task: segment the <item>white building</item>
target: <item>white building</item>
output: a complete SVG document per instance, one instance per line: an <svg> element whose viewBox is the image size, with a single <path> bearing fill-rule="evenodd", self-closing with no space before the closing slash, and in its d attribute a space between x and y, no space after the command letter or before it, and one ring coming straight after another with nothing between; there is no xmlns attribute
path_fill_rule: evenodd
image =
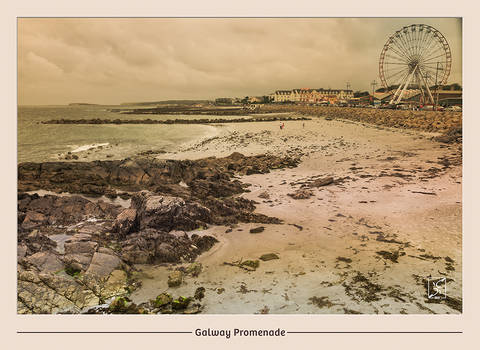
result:
<svg viewBox="0 0 480 350"><path fill-rule="evenodd" d="M327 100L332 102L337 101L345 101L353 97L353 90L333 89L326 89L320 88L318 89L304 89L282 90L277 90L273 95L273 102L279 103L284 102L288 102L297 103L302 102L306 103L311 102L317 102L323 100Z"/></svg>

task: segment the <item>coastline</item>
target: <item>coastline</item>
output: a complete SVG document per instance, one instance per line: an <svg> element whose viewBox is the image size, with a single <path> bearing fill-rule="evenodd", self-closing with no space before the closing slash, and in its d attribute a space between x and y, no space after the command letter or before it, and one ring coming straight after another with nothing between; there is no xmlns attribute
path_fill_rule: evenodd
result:
<svg viewBox="0 0 480 350"><path fill-rule="evenodd" d="M129 279L137 281L140 285L126 293L132 302L139 305L165 292L174 295L192 295L202 286L206 292L198 311L208 313L461 313L461 143L441 143L431 139L453 126L435 128L429 132L394 128L336 119L315 118L307 121L291 121L281 130L277 122L228 124L216 135L181 147L177 152L147 155L148 161L195 162L192 166L217 167L210 181L225 180L228 196L217 196L217 203L224 202L231 196L248 201L250 214L263 215L261 223L249 214L227 224L208 223L187 231L187 237L214 237L218 242L195 256L194 260L203 266L196 278L186 272L180 286L168 287L168 276L179 268L187 269L192 262L141 264L132 263L124 269ZM440 274L449 278L449 298L446 302L433 303L425 298L425 278ZM196 180L186 177L186 170L161 189L171 196L189 198L180 184ZM231 159L234 164L242 164L224 179L223 158L235 152L243 154ZM239 268L238 261L260 260L258 268L250 269ZM300 161L273 169L274 160L286 157ZM316 186L315 181L330 178L335 179L331 184ZM115 225L121 213L112 209L111 224ZM275 253L279 259L263 261L260 256ZM249 230L259 227L265 228L256 235ZM282 222L269 223L266 218L276 218ZM264 154L259 164L256 156ZM208 206L205 198L201 204ZM141 205L135 210L145 210Z"/></svg>

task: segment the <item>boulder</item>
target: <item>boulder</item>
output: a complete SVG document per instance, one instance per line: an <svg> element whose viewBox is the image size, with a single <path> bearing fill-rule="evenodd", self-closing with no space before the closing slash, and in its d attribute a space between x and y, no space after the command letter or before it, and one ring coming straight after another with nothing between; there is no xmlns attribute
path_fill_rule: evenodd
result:
<svg viewBox="0 0 480 350"><path fill-rule="evenodd" d="M142 193L132 198L132 207L137 210L140 229L153 228L164 231L179 230L192 230L211 222L211 213L209 209L195 202L185 202L181 197L159 196Z"/></svg>
<svg viewBox="0 0 480 350"><path fill-rule="evenodd" d="M165 232L152 229L146 229L129 235L122 241L121 254L123 260L129 263L137 264L158 263L168 262L173 263L177 263L183 260L188 261L192 261L201 253L211 248L217 241L214 237L193 235L191 239L186 235L173 235Z"/></svg>
<svg viewBox="0 0 480 350"><path fill-rule="evenodd" d="M117 256L96 252L93 256L89 267L86 272L87 274L94 275L101 277L107 276L114 270L120 266L122 262Z"/></svg>
<svg viewBox="0 0 480 350"><path fill-rule="evenodd" d="M137 211L138 210L131 208L124 210L117 216L113 225L113 231L117 232L121 236L125 236L130 233L134 231L138 228Z"/></svg>
<svg viewBox="0 0 480 350"><path fill-rule="evenodd" d="M181 271L177 270L175 271L173 271L168 277L168 286L171 287L176 287L180 286L183 280L183 274Z"/></svg>

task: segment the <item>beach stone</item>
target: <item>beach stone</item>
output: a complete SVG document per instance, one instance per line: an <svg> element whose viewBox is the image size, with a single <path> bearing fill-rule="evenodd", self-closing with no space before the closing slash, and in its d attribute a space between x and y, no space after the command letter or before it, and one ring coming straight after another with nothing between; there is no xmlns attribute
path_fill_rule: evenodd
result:
<svg viewBox="0 0 480 350"><path fill-rule="evenodd" d="M256 269L259 267L260 263L258 260L246 260L241 263L241 266L246 266L255 270Z"/></svg>
<svg viewBox="0 0 480 350"><path fill-rule="evenodd" d="M187 308L191 300L191 298L189 297L185 297L181 296L172 301L172 308L175 310L179 310Z"/></svg>
<svg viewBox="0 0 480 350"><path fill-rule="evenodd" d="M264 231L265 227L261 226L259 227L257 227L252 229L251 228L249 232L252 234L255 234L260 233Z"/></svg>
<svg viewBox="0 0 480 350"><path fill-rule="evenodd" d="M201 272L203 267L201 263L197 262L195 262L191 264L185 269L186 274L189 274L193 276L193 277L197 277Z"/></svg>
<svg viewBox="0 0 480 350"><path fill-rule="evenodd" d="M307 189L300 189L293 193L290 193L286 194L294 199L307 199L313 196L313 192L311 190Z"/></svg>
<svg viewBox="0 0 480 350"><path fill-rule="evenodd" d="M268 192L265 191L261 193L257 196L260 198L265 199L270 199L270 196Z"/></svg>
<svg viewBox="0 0 480 350"><path fill-rule="evenodd" d="M181 271L177 270L168 275L168 286L171 287L176 287L180 286L183 280L183 274Z"/></svg>
<svg viewBox="0 0 480 350"><path fill-rule="evenodd" d="M154 307L159 308L164 306L172 302L173 300L172 296L169 294L164 292L157 296L152 302L152 305L153 303Z"/></svg>
<svg viewBox="0 0 480 350"><path fill-rule="evenodd" d="M263 254L259 259L263 261L267 261L277 259L279 259L278 255L274 253L269 253L267 254Z"/></svg>
<svg viewBox="0 0 480 350"><path fill-rule="evenodd" d="M206 290L204 287L198 287L195 292L194 294L194 298L198 300L204 299Z"/></svg>
<svg viewBox="0 0 480 350"><path fill-rule="evenodd" d="M325 177L327 178L320 179L316 179L311 185L311 186L316 187L320 187L328 185L333 183L334 182L334 178L332 177Z"/></svg>

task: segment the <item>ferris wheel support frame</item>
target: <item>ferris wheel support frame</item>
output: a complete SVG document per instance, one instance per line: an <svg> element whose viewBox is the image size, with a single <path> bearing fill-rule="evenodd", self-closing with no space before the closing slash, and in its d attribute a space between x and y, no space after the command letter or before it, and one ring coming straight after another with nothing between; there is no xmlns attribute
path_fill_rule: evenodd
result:
<svg viewBox="0 0 480 350"><path fill-rule="evenodd" d="M432 104L435 104L435 101L433 95L432 95L427 83L426 82L424 77L420 73L420 77L422 78L424 85L425 86L428 93L428 95Z"/></svg>
<svg viewBox="0 0 480 350"><path fill-rule="evenodd" d="M406 89L410 83L411 80L413 76L414 76L417 69L418 65L416 65L413 70L413 71L409 73L407 80L404 84L403 88L401 91L397 101L393 101L393 103L398 104L401 100Z"/></svg>

